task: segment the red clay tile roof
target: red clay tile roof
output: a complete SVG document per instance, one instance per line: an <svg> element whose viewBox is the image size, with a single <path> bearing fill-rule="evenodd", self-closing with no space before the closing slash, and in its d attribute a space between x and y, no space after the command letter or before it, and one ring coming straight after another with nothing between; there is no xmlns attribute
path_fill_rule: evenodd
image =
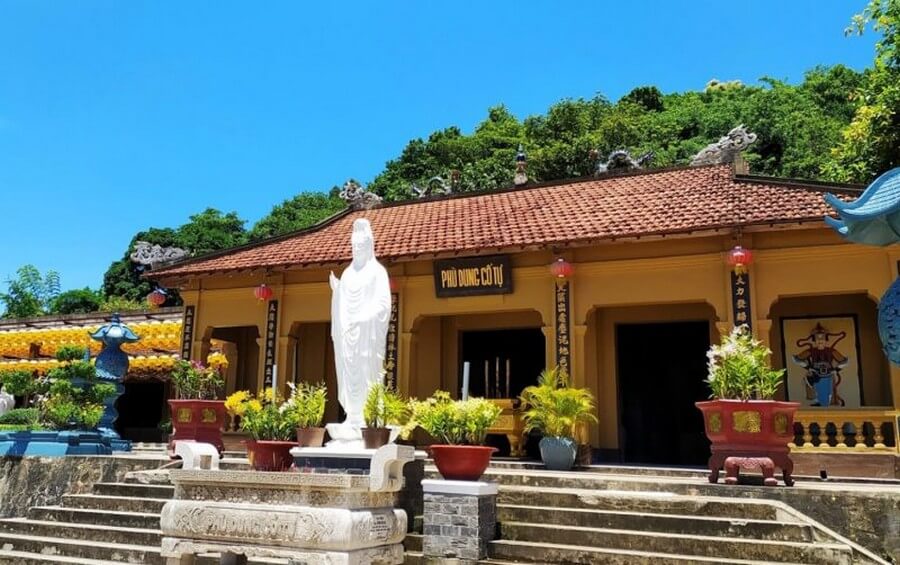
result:
<svg viewBox="0 0 900 565"><path fill-rule="evenodd" d="M351 224L358 216L370 219L376 240L376 255L383 260L405 260L451 253L470 254L501 249L576 245L599 241L651 235L681 234L737 226L818 221L832 212L823 201L824 190L813 185L760 177L734 177L730 164L651 171L496 192L412 202L340 215L320 226L291 235L163 267L149 275L156 278L262 268L291 268L349 261ZM841 192L843 187L824 187L833 192Z"/></svg>

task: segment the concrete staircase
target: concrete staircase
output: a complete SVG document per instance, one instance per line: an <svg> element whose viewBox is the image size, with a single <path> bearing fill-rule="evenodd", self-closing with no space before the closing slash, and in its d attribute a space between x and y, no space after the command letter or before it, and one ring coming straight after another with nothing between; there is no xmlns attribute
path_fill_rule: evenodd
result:
<svg viewBox="0 0 900 565"><path fill-rule="evenodd" d="M499 483L499 538L491 543L489 563L648 564L728 563L733 564L783 563L826 564L885 563L782 503L772 501L717 497L715 486L704 483L701 472L614 468L572 473L551 473L526 465L504 465L500 463L488 470L486 478ZM30 508L25 517L0 520L0 564L66 564L161 563L159 513L174 491L163 475L151 485L129 477L122 483L96 483L89 494L65 494L58 505ZM407 564L422 564L421 535L407 536ZM244 468L245 461L233 458L222 461L225 468ZM198 561L205 565L219 562L215 556L205 556ZM287 563L279 560L254 560L250 563ZM436 476L432 467L427 473Z"/></svg>
<svg viewBox="0 0 900 565"><path fill-rule="evenodd" d="M484 563L647 564L746 564L779 563L827 564L884 563L878 558L781 503L764 500L725 498L694 493L698 484L703 491L705 476L699 471L631 469L615 468L604 472L553 473L513 464L513 468L491 467L485 478L500 483L498 502L499 537L490 544L490 558ZM406 543L408 565L423 563L420 536L409 536ZM679 493L682 483L692 485L692 491Z"/></svg>

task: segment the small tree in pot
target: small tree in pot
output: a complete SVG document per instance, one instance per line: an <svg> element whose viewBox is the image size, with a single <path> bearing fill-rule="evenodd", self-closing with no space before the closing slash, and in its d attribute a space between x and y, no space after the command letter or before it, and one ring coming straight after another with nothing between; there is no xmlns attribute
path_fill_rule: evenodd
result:
<svg viewBox="0 0 900 565"><path fill-rule="evenodd" d="M296 421L296 437L298 444L302 447L320 447L324 444L325 429L322 425L327 402L327 389L324 383L314 385L306 383L295 385L288 383L292 390L287 409L292 412Z"/></svg>
<svg viewBox="0 0 900 565"><path fill-rule="evenodd" d="M286 402L272 388L268 388L253 398L243 390L230 396L241 399L240 411L242 415L239 428L252 438L246 441L249 463L254 470L265 471L288 471L294 461L289 450L298 444L294 441L297 427L296 412L290 409L290 404ZM232 401L232 406L238 403Z"/></svg>
<svg viewBox="0 0 900 565"><path fill-rule="evenodd" d="M390 441L391 426L403 425L407 417L407 405L398 394L391 390L382 382L376 382L369 389L363 409L363 415L366 425L362 432L364 442L366 449L376 449L385 445Z"/></svg>
<svg viewBox="0 0 900 565"><path fill-rule="evenodd" d="M528 387L522 392L521 399L526 409L524 416L526 424L526 431L537 430L544 435L539 445L543 462L549 470L568 470L572 468L577 454L576 432L579 425L596 422L594 400L592 395L587 389L570 388L568 374L557 367L540 373L537 385Z"/></svg>
<svg viewBox="0 0 900 565"><path fill-rule="evenodd" d="M496 404L482 398L454 401L447 392L437 391L433 396L423 401L411 401L411 418L404 430L404 436L408 436L416 427L420 427L440 443L429 446L429 450L440 473L446 480L478 480L485 471L496 448L484 446L488 430L496 423L502 411Z"/></svg>
<svg viewBox="0 0 900 565"><path fill-rule="evenodd" d="M772 476L773 464L783 468L785 484L792 485L791 473L793 466L787 445L793 436L794 415L800 403L773 400L784 378L784 370L773 370L769 363L771 351L760 342L754 339L748 326L742 325L737 327L717 345L712 346L708 353L708 378L713 400L695 403L703 413L706 434L711 443L710 482L716 482L721 468L728 458L753 458L756 462L770 458L771 463L762 468L767 486L777 483ZM737 482L736 469L732 469L726 482Z"/></svg>
<svg viewBox="0 0 900 565"><path fill-rule="evenodd" d="M174 457L174 441L189 440L214 444L221 454L224 450L222 432L226 418L225 402L217 398L224 384L223 369L225 365L207 366L195 361L180 360L176 364L171 376L171 382L175 386L177 399L168 400L174 430L169 441L169 454Z"/></svg>

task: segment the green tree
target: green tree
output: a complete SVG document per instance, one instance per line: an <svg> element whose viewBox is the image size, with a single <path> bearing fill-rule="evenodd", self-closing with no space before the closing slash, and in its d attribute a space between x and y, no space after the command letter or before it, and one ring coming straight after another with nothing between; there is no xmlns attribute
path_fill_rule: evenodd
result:
<svg viewBox="0 0 900 565"><path fill-rule="evenodd" d="M111 264L104 275L103 286L103 293L106 298L116 297L130 301L141 302L155 288L154 284L141 277L147 268L134 262L129 258L135 246L138 241L145 241L153 245L159 245L163 247L178 247L180 243L176 230L169 228L151 228L135 235L126 249L123 257Z"/></svg>
<svg viewBox="0 0 900 565"><path fill-rule="evenodd" d="M82 289L74 289L63 292L56 296L52 302L49 313L56 314L66 314L89 313L99 311L102 300L100 293L86 287Z"/></svg>
<svg viewBox="0 0 900 565"><path fill-rule="evenodd" d="M193 255L202 255L243 244L246 240L246 233L244 227L245 221L239 218L236 212L223 213L213 208L208 208L202 212L189 217L189 221L178 228L176 235L177 246L187 250Z"/></svg>
<svg viewBox="0 0 900 565"><path fill-rule="evenodd" d="M844 128L841 141L833 150L831 160L823 168L824 175L834 180L866 182L876 175L900 164L900 0L871 0L861 13L854 16L846 33L863 34L867 27L882 35L876 46L875 59L867 80L856 93L861 104L857 107L851 123Z"/></svg>
<svg viewBox="0 0 900 565"><path fill-rule="evenodd" d="M39 270L32 265L24 265L17 270L16 278L7 280L7 292L0 295L0 299L5 307L4 318L22 318L42 315L48 311L53 300L60 293L60 280L58 272L51 270L42 276Z"/></svg>
<svg viewBox="0 0 900 565"><path fill-rule="evenodd" d="M339 190L335 187L329 193L317 192L303 192L273 207L270 213L258 221L248 233L249 241L257 241L309 227L337 213L345 208L346 204L338 195Z"/></svg>

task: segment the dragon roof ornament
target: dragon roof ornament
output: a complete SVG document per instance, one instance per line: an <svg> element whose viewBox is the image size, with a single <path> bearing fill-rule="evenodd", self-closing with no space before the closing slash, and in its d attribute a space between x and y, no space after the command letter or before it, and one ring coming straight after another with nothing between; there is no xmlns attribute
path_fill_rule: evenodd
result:
<svg viewBox="0 0 900 565"><path fill-rule="evenodd" d="M382 202L382 198L378 195L365 189L357 182L351 179L345 183L339 195L348 205L352 210L366 210L374 208Z"/></svg>
<svg viewBox="0 0 900 565"><path fill-rule="evenodd" d="M128 258L135 263L144 266L154 267L162 264L172 262L187 257L189 253L185 250L177 247L164 247L144 241L137 241L132 252Z"/></svg>
<svg viewBox="0 0 900 565"><path fill-rule="evenodd" d="M591 152L592 156L597 160L594 172L594 176L610 172L623 172L640 169L651 162L654 152L649 152L637 158L632 158L627 150L619 149L610 153L605 162L599 159L599 151L595 150Z"/></svg>
<svg viewBox="0 0 900 565"><path fill-rule="evenodd" d="M745 126L741 124L730 131L716 142L708 145L695 155L691 161L692 166L730 163L734 161L735 157L746 149L757 140L757 135L748 131Z"/></svg>

